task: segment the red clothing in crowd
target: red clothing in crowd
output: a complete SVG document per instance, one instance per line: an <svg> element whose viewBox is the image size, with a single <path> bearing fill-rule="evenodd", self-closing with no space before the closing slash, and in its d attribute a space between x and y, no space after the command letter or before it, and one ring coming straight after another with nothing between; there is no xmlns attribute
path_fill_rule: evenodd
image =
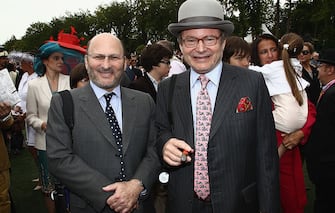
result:
<svg viewBox="0 0 335 213"><path fill-rule="evenodd" d="M306 189L305 189L303 169L299 147L298 145L291 150L287 150L280 159L280 189L281 205L283 213L304 213L304 208L307 203ZM300 144L304 145L306 143L311 131L311 129L315 121L316 114L316 110L314 105L308 100L308 115L307 120L305 124L301 130L303 131L304 137L300 143ZM282 135L283 133L277 130L276 132L278 147L282 143L283 139Z"/></svg>

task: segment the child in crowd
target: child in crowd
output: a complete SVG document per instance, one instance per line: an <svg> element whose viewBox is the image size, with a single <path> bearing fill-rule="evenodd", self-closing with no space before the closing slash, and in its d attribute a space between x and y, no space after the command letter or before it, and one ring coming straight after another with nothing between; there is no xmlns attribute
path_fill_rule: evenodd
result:
<svg viewBox="0 0 335 213"><path fill-rule="evenodd" d="M248 68L262 73L266 82L268 89L274 105L273 115L276 129L284 133L291 133L303 127L307 120L308 110L307 95L305 89L309 84L308 82L304 80L301 76L302 67L300 63L297 59L297 57L303 49L303 39L298 35L294 33L288 33L281 38L279 46L282 60L275 61L270 64L267 64L261 67L257 66L250 66ZM278 147L278 151L280 158L286 150L283 143Z"/></svg>
<svg viewBox="0 0 335 213"><path fill-rule="evenodd" d="M243 38L236 36L231 36L226 39L226 44L223 53L223 61L229 64L242 67L248 68L250 60L251 49L249 45Z"/></svg>

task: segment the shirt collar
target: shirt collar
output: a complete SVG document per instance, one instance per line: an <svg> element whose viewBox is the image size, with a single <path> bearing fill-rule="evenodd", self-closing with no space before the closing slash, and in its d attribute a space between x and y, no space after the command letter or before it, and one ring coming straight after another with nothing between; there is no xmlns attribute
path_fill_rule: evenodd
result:
<svg viewBox="0 0 335 213"><path fill-rule="evenodd" d="M218 87L222 70L223 64L221 60L212 70L205 74L205 75L210 81L212 83L217 87ZM191 73L190 77L191 81L191 87L194 87L200 75L200 74L194 71L192 67L191 69Z"/></svg>
<svg viewBox="0 0 335 213"><path fill-rule="evenodd" d="M335 84L335 79L333 79L333 80L329 82L324 86L322 88L323 91L325 91L331 86L334 84Z"/></svg>
<svg viewBox="0 0 335 213"><path fill-rule="evenodd" d="M158 87L158 82L156 81L154 77L151 76L149 72L146 73L149 78L153 84L154 85L156 92Z"/></svg>
<svg viewBox="0 0 335 213"><path fill-rule="evenodd" d="M101 98L107 93L111 93L107 91L106 90L99 87L90 80L90 84L97 98L100 100L100 98ZM117 97L121 97L120 85L117 86L117 87L113 89L113 91L116 96Z"/></svg>

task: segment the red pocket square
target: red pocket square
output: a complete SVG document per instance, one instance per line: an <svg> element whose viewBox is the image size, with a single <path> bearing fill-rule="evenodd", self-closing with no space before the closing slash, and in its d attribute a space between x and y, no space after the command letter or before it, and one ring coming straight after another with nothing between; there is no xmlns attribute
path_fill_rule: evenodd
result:
<svg viewBox="0 0 335 213"><path fill-rule="evenodd" d="M252 102L251 101L249 97L242 97L240 100L236 109L236 113L245 112L250 111L248 110L253 110Z"/></svg>

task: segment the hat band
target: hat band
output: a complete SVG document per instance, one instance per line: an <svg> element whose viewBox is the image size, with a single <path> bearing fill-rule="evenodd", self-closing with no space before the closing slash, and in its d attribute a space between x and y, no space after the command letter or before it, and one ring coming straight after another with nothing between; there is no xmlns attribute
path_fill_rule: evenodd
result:
<svg viewBox="0 0 335 213"><path fill-rule="evenodd" d="M214 21L222 21L222 19L216 17L200 16L198 17L192 17L183 19L178 22L180 23L184 23L195 22L199 22Z"/></svg>

